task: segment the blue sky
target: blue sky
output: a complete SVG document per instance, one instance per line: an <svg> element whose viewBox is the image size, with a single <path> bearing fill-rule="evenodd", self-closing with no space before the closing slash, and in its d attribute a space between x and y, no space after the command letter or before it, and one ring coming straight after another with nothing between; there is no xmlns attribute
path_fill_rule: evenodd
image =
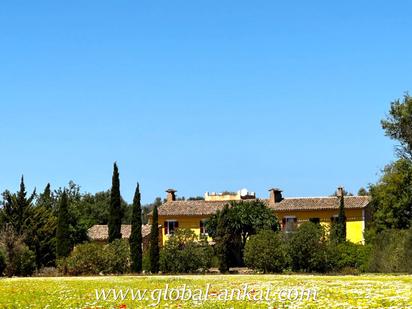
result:
<svg viewBox="0 0 412 309"><path fill-rule="evenodd" d="M41 191L49 181L54 188L66 185L70 179L81 185L83 191L94 192L109 189L113 162L117 160L120 170L122 196L131 202L136 180L141 183L143 203L150 202L157 196L165 196L164 190L172 186L183 196L201 195L206 191L236 190L245 187L263 197L267 196L267 188L274 186L283 188L285 196L309 196L328 195L340 184L353 192L378 179L379 171L394 158L392 142L384 136L380 123L392 101L411 88L412 77L411 4L406 1L348 1L342 2L318 1L100 1L3 1L0 6L0 190L17 190L20 175L24 174L27 186Z"/></svg>

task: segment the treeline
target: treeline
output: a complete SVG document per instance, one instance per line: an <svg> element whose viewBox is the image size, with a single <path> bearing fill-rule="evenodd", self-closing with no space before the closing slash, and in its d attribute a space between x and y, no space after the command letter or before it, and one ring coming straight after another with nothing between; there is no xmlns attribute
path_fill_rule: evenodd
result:
<svg viewBox="0 0 412 309"><path fill-rule="evenodd" d="M58 249L65 256L71 252L74 246L88 241L87 230L95 224L108 224L110 215L111 195L111 190L100 192L94 194L81 192L80 186L71 181L66 188L60 188L53 190L48 183L41 193L33 192L28 193L25 186L24 178L22 176L19 189L15 194L6 189L2 194L2 201L0 201L0 276L3 272L6 276L24 276L48 267L57 267ZM120 197L121 224L128 224L132 223L132 206ZM148 220L148 214L154 206L161 204L161 199L157 197L154 203L142 206L142 224L146 224ZM59 215L61 217L62 203L67 212L60 220L64 230L62 235L63 247L58 248L58 237Z"/></svg>

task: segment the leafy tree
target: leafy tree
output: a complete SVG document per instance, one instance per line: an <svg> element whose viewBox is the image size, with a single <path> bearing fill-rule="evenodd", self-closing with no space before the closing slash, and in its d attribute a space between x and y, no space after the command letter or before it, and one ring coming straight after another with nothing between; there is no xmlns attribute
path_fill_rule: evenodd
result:
<svg viewBox="0 0 412 309"><path fill-rule="evenodd" d="M243 250L247 241L250 236L255 234L261 230L270 229L274 231L279 230L278 222L272 210L267 207L262 201L256 200L251 201L241 201L231 202L226 208L226 206L220 211L210 217L207 223L208 234L216 241L223 272L228 270L228 264L242 265Z"/></svg>
<svg viewBox="0 0 412 309"><path fill-rule="evenodd" d="M33 200L34 200L36 194L34 189L32 194L28 197L25 187L23 175L21 178L20 187L19 191L15 194L11 194L8 190L3 193L4 202L3 200L3 207L1 213L1 222L4 224L8 224L14 229L17 234L22 235L27 232L30 228L30 220L32 213Z"/></svg>
<svg viewBox="0 0 412 309"><path fill-rule="evenodd" d="M294 271L317 272L323 272L328 270L327 256L326 252L326 241L324 228L321 225L310 222L305 222L299 226L298 230L293 234L288 242L288 254L290 258L292 270Z"/></svg>
<svg viewBox="0 0 412 309"><path fill-rule="evenodd" d="M400 144L397 148L397 153L400 157L412 160L412 97L407 93L403 96L403 100L398 99L392 102L391 103L389 114L386 118L381 121L382 128L385 130L385 134L392 139L399 141Z"/></svg>
<svg viewBox="0 0 412 309"><path fill-rule="evenodd" d="M56 252L58 258L63 258L68 257L72 248L72 245L70 237L69 222L69 214L68 207L69 209L67 193L63 189L63 193L60 199L58 214L57 228L56 235Z"/></svg>
<svg viewBox="0 0 412 309"><path fill-rule="evenodd" d="M117 239L121 239L122 237L121 231L122 215L121 203L120 188L120 184L118 168L116 162L114 164L112 181L111 196L109 216L108 224L109 236L109 243Z"/></svg>
<svg viewBox="0 0 412 309"><path fill-rule="evenodd" d="M370 186L370 193L372 197L373 219L371 229L379 232L388 229L407 229L411 227L412 213L412 162L405 159L399 159L399 160L386 166L383 171L383 174L378 183Z"/></svg>
<svg viewBox="0 0 412 309"><path fill-rule="evenodd" d="M257 234L250 237L246 244L244 253L245 263L248 267L261 271L265 273L275 272L277 273L282 271L287 268L288 263L286 251L286 244L283 235L279 232L274 232L271 230L262 230Z"/></svg>
<svg viewBox="0 0 412 309"><path fill-rule="evenodd" d="M131 260L131 270L134 272L142 272L142 219L141 198L139 184L137 183L136 189L133 201L133 209L131 227L131 234L129 240L130 244Z"/></svg>
<svg viewBox="0 0 412 309"><path fill-rule="evenodd" d="M158 210L156 205L153 210L152 217L151 233L150 238L150 264L151 272L154 273L158 273L159 271L159 256L160 252L159 245L159 239L158 218Z"/></svg>

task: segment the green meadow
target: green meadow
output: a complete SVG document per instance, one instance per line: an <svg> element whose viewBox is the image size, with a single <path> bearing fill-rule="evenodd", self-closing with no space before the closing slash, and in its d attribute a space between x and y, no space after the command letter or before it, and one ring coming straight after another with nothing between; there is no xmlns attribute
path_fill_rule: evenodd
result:
<svg viewBox="0 0 412 309"><path fill-rule="evenodd" d="M412 308L412 275L371 275L349 276L292 275L185 275L181 276L112 276L90 277L15 278L0 279L0 308L122 308L191 308L195 307L204 308Z"/></svg>

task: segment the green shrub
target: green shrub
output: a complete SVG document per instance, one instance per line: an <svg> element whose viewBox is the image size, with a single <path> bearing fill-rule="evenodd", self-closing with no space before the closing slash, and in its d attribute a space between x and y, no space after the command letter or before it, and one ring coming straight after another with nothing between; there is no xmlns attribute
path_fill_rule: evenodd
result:
<svg viewBox="0 0 412 309"><path fill-rule="evenodd" d="M100 244L94 243L84 243L86 244L81 244L75 247L68 258L59 262L60 269L66 267L68 275L76 275L97 274L104 270L106 266L106 259L104 255L104 246Z"/></svg>
<svg viewBox="0 0 412 309"><path fill-rule="evenodd" d="M26 246L22 246L16 258L16 274L22 276L28 276L32 275L36 268L36 260L35 253Z"/></svg>
<svg viewBox="0 0 412 309"><path fill-rule="evenodd" d="M68 275L81 275L105 273L116 274L125 273L129 271L130 263L130 252L128 242L124 240L116 240L111 243L106 245L91 242L79 245L74 248L69 257L59 263L61 269L66 267Z"/></svg>
<svg viewBox="0 0 412 309"><path fill-rule="evenodd" d="M367 269L370 247L366 245L356 244L349 241L346 241L342 243L329 242L327 249L327 260L326 258L327 269L336 271L348 273L352 273L365 272Z"/></svg>
<svg viewBox="0 0 412 309"><path fill-rule="evenodd" d="M170 237L161 251L160 256L160 267L161 271L171 273L187 273L200 271L203 272L210 268L213 254L213 250L209 245L205 239L199 239L194 232L188 229L177 229L174 235Z"/></svg>
<svg viewBox="0 0 412 309"><path fill-rule="evenodd" d="M374 238L370 255L369 267L369 271L376 272L383 272L387 273L392 272L407 272L412 273L412 263L410 259L412 255L412 229L406 230L397 230L393 229L391 230L386 230L378 234Z"/></svg>
<svg viewBox="0 0 412 309"><path fill-rule="evenodd" d="M0 276L3 276L3 274L6 268L6 256L2 249L0 247Z"/></svg>
<svg viewBox="0 0 412 309"><path fill-rule="evenodd" d="M34 252L30 250L24 242L24 238L20 235L15 232L14 229L7 225L0 231L0 250L3 250L5 257L6 263L6 267L4 271L5 274L10 277L13 276L27 276L32 275L35 269L36 265L35 260L35 256Z"/></svg>
<svg viewBox="0 0 412 309"><path fill-rule="evenodd" d="M264 230L250 237L246 244L244 252L245 265L253 269L261 271L265 273L272 272L282 272L287 266L286 246L282 234L273 232L272 230Z"/></svg>
<svg viewBox="0 0 412 309"><path fill-rule="evenodd" d="M142 264L142 270L145 272L150 272L151 268L150 261L150 254L148 250L147 251L143 253Z"/></svg>
<svg viewBox="0 0 412 309"><path fill-rule="evenodd" d="M103 253L105 258L105 266L106 266L103 270L104 273L120 274L126 273L130 271L130 249L129 242L125 240L121 239L117 239L112 242L104 247Z"/></svg>
<svg viewBox="0 0 412 309"><path fill-rule="evenodd" d="M293 271L316 272L325 272L330 270L330 263L328 263L327 255L327 248L324 228L321 225L310 222L306 222L299 226L298 230L291 235L288 244L288 253Z"/></svg>

